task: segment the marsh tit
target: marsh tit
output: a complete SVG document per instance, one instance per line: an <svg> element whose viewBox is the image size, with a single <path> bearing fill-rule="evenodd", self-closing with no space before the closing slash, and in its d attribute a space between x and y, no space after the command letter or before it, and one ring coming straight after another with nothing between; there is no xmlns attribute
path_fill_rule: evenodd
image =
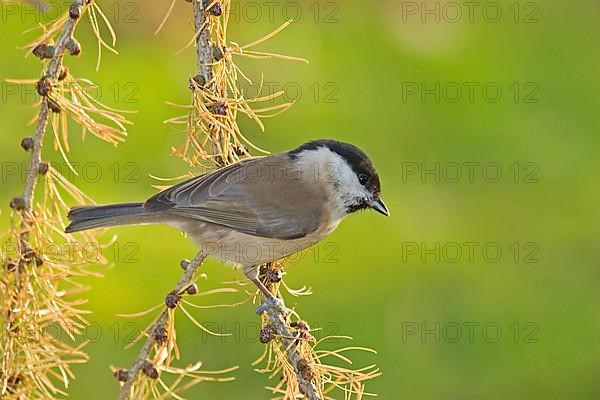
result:
<svg viewBox="0 0 600 400"><path fill-rule="evenodd" d="M247 277L272 301L273 296L258 278L260 265L280 259L307 248L322 240L335 230L344 217L359 210L372 209L386 216L390 213L380 197L380 182L377 172L366 154L354 145L332 140L315 140L307 143L291 151L270 156L245 160L188 180L156 194L144 202L97 206L84 206L71 209L68 215L71 224L64 229L68 233L113 226L163 223L176 227L187 234L207 254L242 267Z"/></svg>

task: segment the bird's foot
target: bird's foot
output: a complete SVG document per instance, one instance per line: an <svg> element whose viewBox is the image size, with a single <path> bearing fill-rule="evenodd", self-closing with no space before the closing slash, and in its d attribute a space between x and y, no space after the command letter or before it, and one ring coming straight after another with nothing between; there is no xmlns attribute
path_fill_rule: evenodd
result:
<svg viewBox="0 0 600 400"><path fill-rule="evenodd" d="M262 303L256 310L256 314L261 314L269 309L273 309L282 314L288 314L289 310L285 307L284 302L280 299L272 296L264 299Z"/></svg>

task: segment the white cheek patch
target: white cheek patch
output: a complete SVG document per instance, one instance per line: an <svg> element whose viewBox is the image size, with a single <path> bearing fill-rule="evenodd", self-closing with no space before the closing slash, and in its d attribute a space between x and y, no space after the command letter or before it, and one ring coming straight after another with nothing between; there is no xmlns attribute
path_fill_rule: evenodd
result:
<svg viewBox="0 0 600 400"><path fill-rule="evenodd" d="M369 197L369 192L359 181L355 173L345 159L338 154L325 147L321 147L316 150L307 151L298 157L298 168L303 171L303 175L312 179L313 184L318 182L326 184L331 190L331 198L336 204L332 205L338 209L339 214L345 214L348 207L360 204L365 199Z"/></svg>
<svg viewBox="0 0 600 400"><path fill-rule="evenodd" d="M337 180L341 187L343 193L352 197L359 197L363 196L366 192L366 188L360 184L356 174L349 165L342 157L337 154L333 153L333 156L337 159L336 164L336 170Z"/></svg>
<svg viewBox="0 0 600 400"><path fill-rule="evenodd" d="M325 147L321 147L316 150L312 150L306 151L300 154L297 159L297 167L305 181L313 184L320 183L331 183L334 181L339 169L339 161L335 158L335 154Z"/></svg>

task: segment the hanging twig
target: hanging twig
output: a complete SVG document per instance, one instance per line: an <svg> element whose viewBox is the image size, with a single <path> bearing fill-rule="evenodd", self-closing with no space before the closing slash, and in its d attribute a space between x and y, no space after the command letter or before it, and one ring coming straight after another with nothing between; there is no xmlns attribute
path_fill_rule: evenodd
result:
<svg viewBox="0 0 600 400"><path fill-rule="evenodd" d="M74 41L73 34L81 13L85 0L75 0L70 7L70 17L66 22L62 32L54 46L54 54L50 61L45 76L37 83L38 91L43 96L33 141L30 164L27 173L23 197L23 206L24 224L31 222L28 216L33 206L33 198L38 176L44 137L49 117L49 111L47 94L51 90L43 86L47 85L51 85L53 80L57 80L61 71L62 62L65 51L73 51L69 49ZM27 241L27 230L25 229L23 240Z"/></svg>
<svg viewBox="0 0 600 400"><path fill-rule="evenodd" d="M68 16L65 16L54 45L40 44L33 49L33 53L42 59L49 59L43 75L36 85L37 93L41 96L40 107L33 136L24 138L20 145L31 153L22 196L14 198L10 204L13 209L21 214L20 228L15 227L15 240L19 249L16 260L9 262L8 275L11 270L10 263L14 266L14 277L3 282L7 289L6 303L1 304L6 316L2 334L2 355L0 397L13 393L36 397L32 392L41 393L48 399L55 393L61 393L60 389L55 387L45 374L56 374L56 372L41 368L37 371L35 363L23 366L21 357L31 357L31 354L39 355L38 346L44 346L45 356L54 360L54 364L49 368L56 367L63 375L62 381L66 387L72 374L68 369L69 364L85 361L87 356L77 348L72 348L59 341L45 342L49 337L43 333L43 322L37 324L35 307L43 307L52 304L52 308L44 310L64 317L61 327L71 336L82 324L81 313L68 305L53 292L53 287L48 287L48 297L56 296L46 304L35 297L36 281L46 273L36 269L42 265L43 261L42 257L34 252L31 242L37 240L31 232L39 228L39 213L34 210L34 198L37 182L40 176L48 173L50 169L49 164L42 162L42 148L52 106L49 96L55 83L59 81L65 70L62 63L66 51L75 56L80 50L79 45L72 36L86 4L86 0L74 0L70 6ZM23 330L23 326L37 333L35 341L23 340L19 335ZM31 2L37 4L46 4L38 2Z"/></svg>

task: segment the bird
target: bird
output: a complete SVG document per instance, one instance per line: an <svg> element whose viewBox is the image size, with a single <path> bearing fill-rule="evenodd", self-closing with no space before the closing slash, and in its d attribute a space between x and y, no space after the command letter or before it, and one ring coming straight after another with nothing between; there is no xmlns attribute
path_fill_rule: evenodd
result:
<svg viewBox="0 0 600 400"><path fill-rule="evenodd" d="M260 265L278 260L312 246L321 241L334 231L345 217L360 210L372 209L386 216L391 215L380 196L381 186L377 171L366 153L353 144L330 139L321 139L308 142L290 151L262 157L249 158L182 182L158 193L143 202L73 207L68 213L69 224L65 229L66 234L93 229L126 225L167 224L184 232L205 254L242 268L246 276L263 293L265 300L277 300L259 279Z"/></svg>

